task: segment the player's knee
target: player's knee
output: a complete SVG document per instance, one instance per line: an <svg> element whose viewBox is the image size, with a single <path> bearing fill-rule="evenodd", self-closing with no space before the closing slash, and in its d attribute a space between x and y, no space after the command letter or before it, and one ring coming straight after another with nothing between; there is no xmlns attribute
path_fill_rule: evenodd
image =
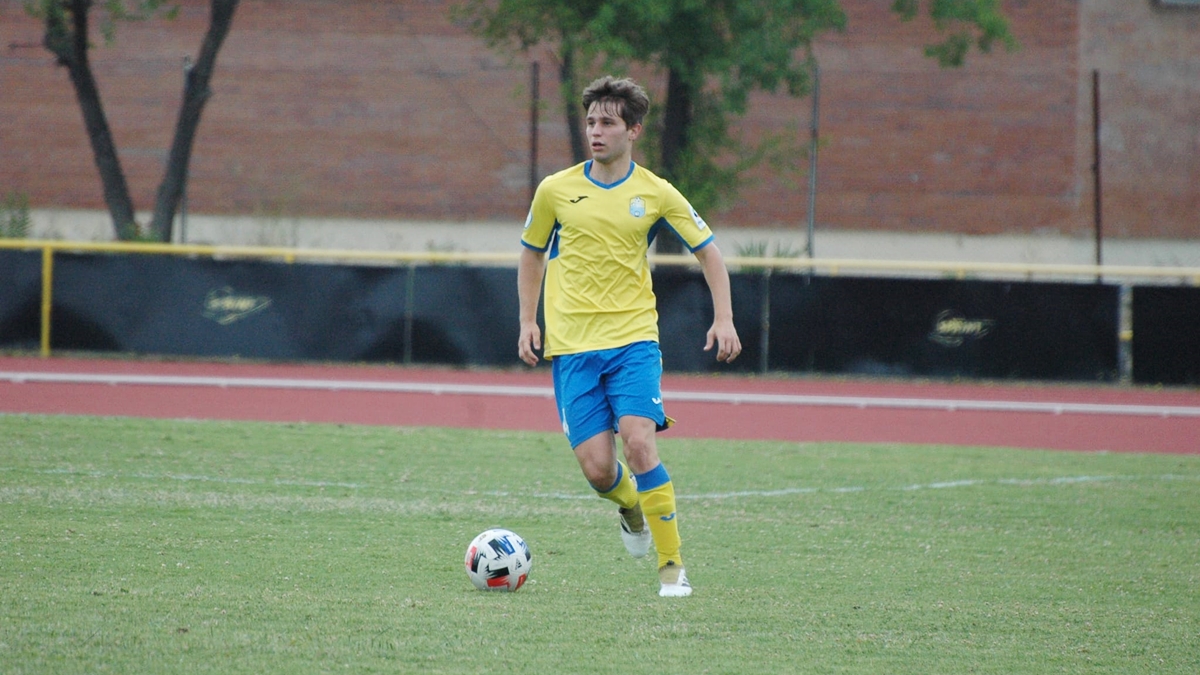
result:
<svg viewBox="0 0 1200 675"><path fill-rule="evenodd" d="M659 461L652 431L648 434L633 433L623 437L624 453L628 464L636 472L643 472L651 469L658 465Z"/></svg>
<svg viewBox="0 0 1200 675"><path fill-rule="evenodd" d="M594 489L601 492L605 492L612 489L617 478L616 465L611 462L606 463L595 461L581 461L580 465L585 478Z"/></svg>

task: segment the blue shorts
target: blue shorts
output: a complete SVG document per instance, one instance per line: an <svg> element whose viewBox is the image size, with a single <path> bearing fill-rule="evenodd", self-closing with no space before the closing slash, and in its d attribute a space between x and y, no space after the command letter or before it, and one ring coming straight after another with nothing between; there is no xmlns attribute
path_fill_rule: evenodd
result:
<svg viewBox="0 0 1200 675"><path fill-rule="evenodd" d="M617 348L556 356L551 360L556 403L564 431L572 448L600 433L617 430L620 417L630 415L653 419L661 430L666 421L661 393L662 359L658 342L644 341Z"/></svg>

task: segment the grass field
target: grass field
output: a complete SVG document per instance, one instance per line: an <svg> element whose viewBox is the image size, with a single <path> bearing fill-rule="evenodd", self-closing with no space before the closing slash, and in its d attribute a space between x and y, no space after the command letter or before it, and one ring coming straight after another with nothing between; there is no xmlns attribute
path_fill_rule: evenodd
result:
<svg viewBox="0 0 1200 675"><path fill-rule="evenodd" d="M0 415L0 673L472 673L999 673L1200 673L1200 456L1085 454L951 447L660 440L680 497L680 521L694 597L660 600L652 561L629 559L618 538L615 509L591 494L558 434ZM530 582L516 594L476 592L461 568L465 546L476 533L492 526L510 527L528 539L535 559Z"/></svg>

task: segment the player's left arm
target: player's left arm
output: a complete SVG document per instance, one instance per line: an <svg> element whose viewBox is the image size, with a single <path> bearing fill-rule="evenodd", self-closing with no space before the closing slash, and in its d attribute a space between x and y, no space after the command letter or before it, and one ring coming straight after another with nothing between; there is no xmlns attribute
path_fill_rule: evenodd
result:
<svg viewBox="0 0 1200 675"><path fill-rule="evenodd" d="M713 323L706 335L705 351L710 351L715 344L717 348L716 359L723 362L732 362L743 350L733 320L730 278L721 253L715 242L711 241L693 252L700 264L712 297L714 316Z"/></svg>

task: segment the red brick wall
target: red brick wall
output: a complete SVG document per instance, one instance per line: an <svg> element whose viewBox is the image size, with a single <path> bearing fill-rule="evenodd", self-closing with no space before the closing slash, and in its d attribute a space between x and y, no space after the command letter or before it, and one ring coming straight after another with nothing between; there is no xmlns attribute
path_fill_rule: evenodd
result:
<svg viewBox="0 0 1200 675"><path fill-rule="evenodd" d="M450 21L447 0L396 2L258 0L243 3L221 55L195 149L189 195L192 212L450 220L520 220L528 200L528 58L493 53ZM1121 0L1007 0L1005 6L1022 49L971 58L965 68L945 71L920 53L936 35L926 22L901 23L878 0L843 0L851 21L847 33L823 37L818 50L822 66L818 223L821 228L966 233L1050 232L1085 235L1092 229L1090 154L1090 67L1080 67L1081 50L1091 60L1117 42ZM0 195L23 191L36 207L103 208L100 186L68 77L40 46L41 26L24 15L19 0L0 0ZM207 23L207 2L185 0L179 20L122 25L114 45L93 50L94 68L137 206L148 210L160 179L182 87L181 59L197 50ZM1148 153L1111 169L1104 207L1122 222L1116 233L1131 236L1191 236L1195 228L1200 179L1194 146L1145 142L1136 123L1123 136ZM706 216L724 226L798 226L806 221L808 160L797 153L794 172L759 169L732 208ZM1111 89L1127 120L1162 117L1158 128L1182 127L1183 138L1196 138L1195 84L1127 87L1114 74ZM810 101L762 94L737 130L750 138L782 133L807 146ZM569 163L551 58L539 52L542 68L539 168L542 175ZM1162 57L1195 69L1199 63L1193 36ZM1143 47L1132 48L1120 67L1136 69ZM1100 45L1081 44L1081 15L1087 37Z"/></svg>
<svg viewBox="0 0 1200 675"><path fill-rule="evenodd" d="M1090 105L1092 71L1099 72L1100 89L1102 204L1104 230L1116 236L1200 237L1200 7L1185 9L1164 7L1153 0L1091 0L1082 7L1081 60Z"/></svg>

